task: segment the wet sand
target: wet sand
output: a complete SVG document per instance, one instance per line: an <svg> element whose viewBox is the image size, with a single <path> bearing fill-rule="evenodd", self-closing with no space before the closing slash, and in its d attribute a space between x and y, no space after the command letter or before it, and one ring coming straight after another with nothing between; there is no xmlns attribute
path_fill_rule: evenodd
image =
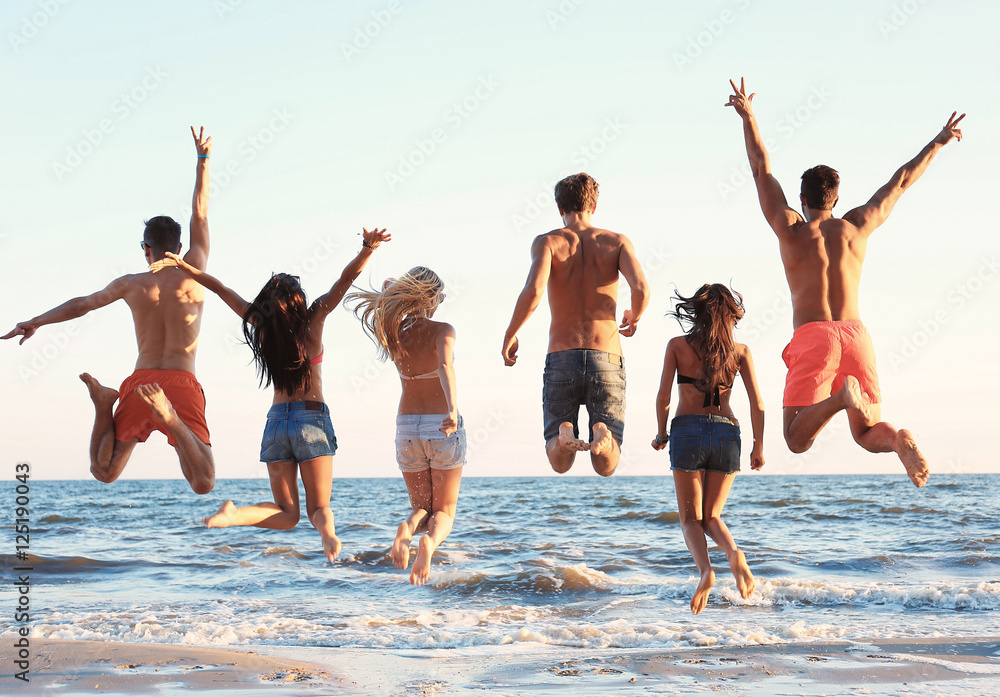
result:
<svg viewBox="0 0 1000 697"><path fill-rule="evenodd" d="M1000 638L937 638L917 640L881 640L873 644L843 642L715 647L671 651L650 649L576 649L533 644L517 646L403 652L313 647L257 647L253 650L123 643L32 639L30 684L5 675L4 694L88 695L101 694L161 695L179 692L255 695L472 695L614 695L647 694L827 695L854 694L859 688L867 695L994 695L1000 682ZM4 640L0 660L9 667L13 658L13 640Z"/></svg>

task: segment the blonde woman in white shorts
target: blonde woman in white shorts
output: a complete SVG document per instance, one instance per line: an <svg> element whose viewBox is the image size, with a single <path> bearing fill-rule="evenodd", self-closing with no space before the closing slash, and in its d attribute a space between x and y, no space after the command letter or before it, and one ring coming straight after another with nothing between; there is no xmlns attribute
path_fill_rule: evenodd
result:
<svg viewBox="0 0 1000 697"><path fill-rule="evenodd" d="M365 332L377 345L380 359L391 358L401 377L402 392L397 416L396 445L397 460L408 490L412 510L407 519L399 524L390 557L397 568L405 569L409 566L410 544L414 535L424 532L410 575L411 584L421 585L428 580L433 553L449 534L453 526L467 446L462 418L458 412L453 356L455 330L451 325L430 319L445 296L441 279L430 269L418 266L407 272L401 279L387 279L381 291L358 291L347 296L345 303L354 303L354 313L362 322Z"/></svg>

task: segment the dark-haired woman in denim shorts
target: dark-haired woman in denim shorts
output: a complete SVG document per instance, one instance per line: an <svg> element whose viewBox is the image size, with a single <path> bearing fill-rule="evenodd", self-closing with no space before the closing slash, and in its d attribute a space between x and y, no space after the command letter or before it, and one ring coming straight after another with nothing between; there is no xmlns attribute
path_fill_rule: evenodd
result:
<svg viewBox="0 0 1000 697"><path fill-rule="evenodd" d="M309 304L297 276L274 274L250 303L213 276L185 263L180 257L171 254L149 267L154 273L175 266L221 298L243 321L244 337L253 354L262 385L275 388L262 439L259 459L267 465L273 500L239 508L229 499L214 514L203 519L208 527L252 526L282 530L294 528L300 520L299 475L305 488L307 517L321 536L325 558L332 563L343 547L336 534L334 515L330 507L332 484L332 458L338 446L322 387L323 334L326 318L337 307L377 247L392 237L384 230L363 231L362 248L329 290Z"/></svg>
<svg viewBox="0 0 1000 697"><path fill-rule="evenodd" d="M750 458L751 469L758 470L764 465L762 441L764 422L764 412L749 349L733 340L733 329L743 314L742 297L720 284L705 284L689 299L677 293L678 301L672 314L689 329L684 336L674 338L668 342L656 405L658 430L651 447L660 451L668 446L683 535L700 574L700 581L689 604L696 615L704 609L715 580L709 557L706 535L710 536L726 553L741 596L747 599L753 592L755 583L744 554L736 545L721 515L736 472L740 470L741 436L738 422L730 407L730 398L736 374L740 373L749 397L754 443ZM675 374L677 379L679 399L669 435L666 429Z"/></svg>

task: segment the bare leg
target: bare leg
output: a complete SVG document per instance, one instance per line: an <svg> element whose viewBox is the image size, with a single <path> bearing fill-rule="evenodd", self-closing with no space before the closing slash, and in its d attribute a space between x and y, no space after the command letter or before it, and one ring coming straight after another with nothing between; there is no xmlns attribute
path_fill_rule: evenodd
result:
<svg viewBox="0 0 1000 697"><path fill-rule="evenodd" d="M407 489L412 510L407 519L399 524L390 554L393 563L396 568L405 569L409 567L410 549L410 544L414 535L426 530L432 510L433 500L433 486L430 469L420 471L402 473Z"/></svg>
<svg viewBox="0 0 1000 697"><path fill-rule="evenodd" d="M157 383L138 386L135 391L151 408L154 413L165 425L173 437L182 472L196 494L207 494L214 488L215 478L214 462L211 447L197 438L178 416L172 405Z"/></svg>
<svg viewBox="0 0 1000 697"><path fill-rule="evenodd" d="M618 444L605 424L598 421L593 428L593 440L590 444L591 461L595 471L601 476L607 477L612 475L616 470L620 455L620 450Z"/></svg>
<svg viewBox="0 0 1000 697"><path fill-rule="evenodd" d="M849 413L864 421L869 421L871 417L871 409L861 392L860 386L856 378L848 376L840 390L830 397L814 405L802 407L784 407L784 436L788 447L792 452L801 453L810 448L818 434L838 411L846 409Z"/></svg>
<svg viewBox="0 0 1000 697"><path fill-rule="evenodd" d="M343 547L335 532L335 518L330 505L332 485L332 456L324 456L301 463L299 467L305 490L307 511L310 521L321 536L324 552L329 562L334 562Z"/></svg>
<svg viewBox="0 0 1000 697"><path fill-rule="evenodd" d="M418 553L411 570L410 581L412 585L422 585L429 578L431 560L434 552L449 534L452 528L456 512L462 473L462 467L448 470L431 470L432 490L433 500L431 506L432 513L428 522L428 533L422 537L418 546Z"/></svg>
<svg viewBox="0 0 1000 697"><path fill-rule="evenodd" d="M125 442L116 441L113 417L113 406L119 395L117 390L102 385L88 373L83 373L79 377L86 384L95 407L96 416L90 446L91 472L96 479L105 483L114 482L120 475L128 461L137 439Z"/></svg>
<svg viewBox="0 0 1000 697"><path fill-rule="evenodd" d="M867 450L874 453L889 452L896 452L912 482L919 488L925 485L929 477L929 471L926 460L920 452L910 432L905 429L897 430L886 422L880 420L880 409L878 405L872 405L867 419L849 412L851 431L857 443Z"/></svg>
<svg viewBox="0 0 1000 697"><path fill-rule="evenodd" d="M546 443L546 453L553 469L559 473L566 473L572 466L576 452L590 450L590 444L575 437L572 422L563 422L559 428L559 434Z"/></svg>
<svg viewBox="0 0 1000 697"><path fill-rule="evenodd" d="M703 522L706 531L726 554L740 594L746 600L755 590L755 580L747 564L744 553L737 546L721 515L736 475L717 472L707 472L705 479Z"/></svg>
<svg viewBox="0 0 1000 697"><path fill-rule="evenodd" d="M703 510L703 472L688 472L676 470L672 472L676 491L680 521L685 542L699 571L700 580L690 603L693 614L700 614L706 605L710 592L715 580L715 575L711 566L702 518Z"/></svg>
<svg viewBox="0 0 1000 697"><path fill-rule="evenodd" d="M409 567L410 546L413 536L422 530L426 531L429 518L429 511L423 508L414 508L407 520L399 524L391 550L391 558L395 567L399 569L405 569Z"/></svg>
<svg viewBox="0 0 1000 697"><path fill-rule="evenodd" d="M276 502L265 502L238 508L230 501L224 502L215 514L202 520L208 528L220 527L253 526L269 529L290 529L295 527L300 517L297 482L298 468L294 462L268 463L272 492Z"/></svg>

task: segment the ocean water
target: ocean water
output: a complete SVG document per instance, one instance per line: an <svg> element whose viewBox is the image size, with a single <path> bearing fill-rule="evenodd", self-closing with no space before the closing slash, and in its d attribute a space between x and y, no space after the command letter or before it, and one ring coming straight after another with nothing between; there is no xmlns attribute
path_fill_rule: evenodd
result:
<svg viewBox="0 0 1000 697"><path fill-rule="evenodd" d="M571 647L673 649L698 646L888 638L1000 636L1000 513L996 504L1000 475L935 476L919 491L903 476L738 476L724 516L757 577L757 590L747 601L739 597L722 551L713 551L718 581L705 612L694 617L687 606L697 578L680 533L671 477L554 478L468 478L463 482L455 530L434 557L430 583L417 589L389 561L389 543L408 506L402 479L336 479L333 505L344 550L333 565L322 556L318 536L305 519L291 532L243 528L206 530L200 521L227 497L241 504L269 499L266 480L222 480L210 496L196 497L183 481L31 482L31 624L34 637L205 645L345 647L413 650L543 644ZM0 605L16 605L14 545L13 529L2 558L6 577L0 587ZM0 614L0 634L12 632L13 613ZM12 509L15 483L6 488Z"/></svg>

